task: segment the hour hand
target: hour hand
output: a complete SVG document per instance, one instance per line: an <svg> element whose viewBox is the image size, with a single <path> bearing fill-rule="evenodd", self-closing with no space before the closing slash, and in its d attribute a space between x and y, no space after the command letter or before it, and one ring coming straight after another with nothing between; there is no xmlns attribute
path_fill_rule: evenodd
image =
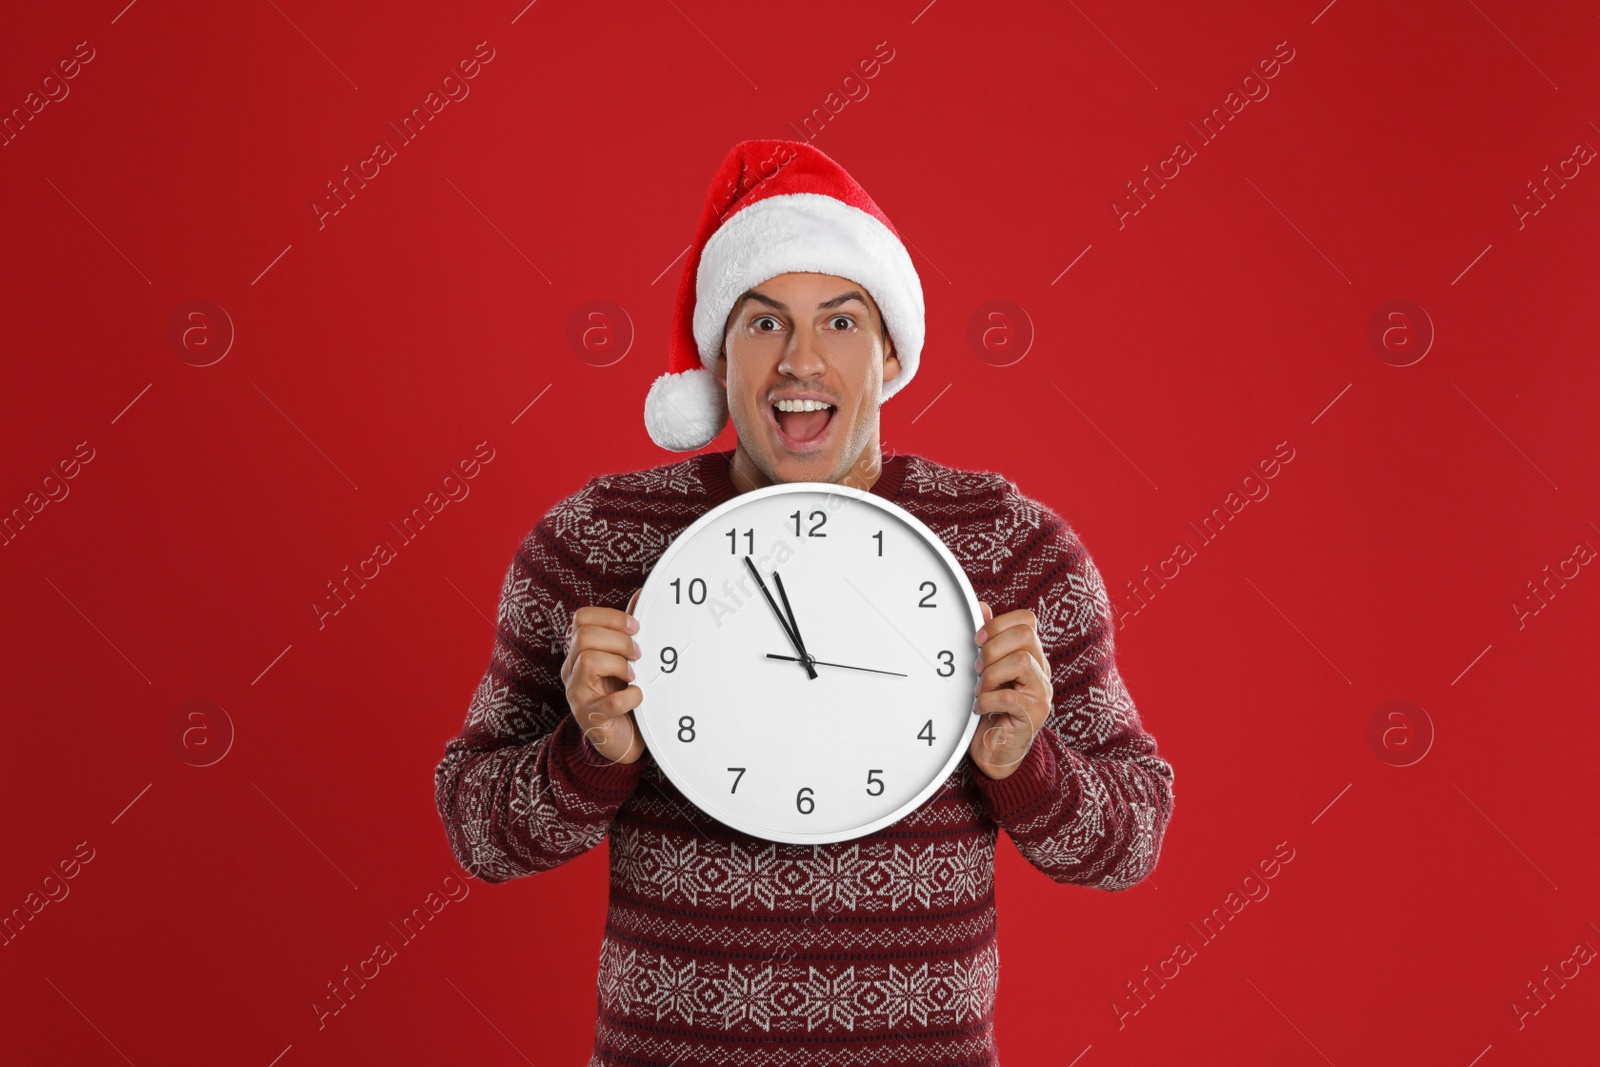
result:
<svg viewBox="0 0 1600 1067"><path fill-rule="evenodd" d="M809 657L801 644L797 634L791 627L755 567L749 556L743 556L746 567L750 570L785 634L799 655L799 661L812 679L816 679L818 675Z"/></svg>

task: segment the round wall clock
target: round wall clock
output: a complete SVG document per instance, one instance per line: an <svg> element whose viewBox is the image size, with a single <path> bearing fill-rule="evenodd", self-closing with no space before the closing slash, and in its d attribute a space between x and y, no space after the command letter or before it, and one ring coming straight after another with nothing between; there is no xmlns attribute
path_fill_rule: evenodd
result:
<svg viewBox="0 0 1600 1067"><path fill-rule="evenodd" d="M974 635L983 622L977 598L960 564L935 533L904 508L863 490L824 482L788 482L745 492L707 511L677 537L652 569L635 603L641 658L634 662L643 699L633 715L650 753L670 781L701 810L730 827L763 839L788 843L826 843L864 836L901 819L929 798L958 765L978 724L973 708L978 656Z"/></svg>

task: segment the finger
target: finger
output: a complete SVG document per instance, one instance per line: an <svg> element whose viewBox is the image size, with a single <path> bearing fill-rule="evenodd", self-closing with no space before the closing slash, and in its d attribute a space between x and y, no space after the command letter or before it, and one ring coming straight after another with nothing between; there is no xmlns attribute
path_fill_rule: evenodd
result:
<svg viewBox="0 0 1600 1067"><path fill-rule="evenodd" d="M573 617L573 629L585 625L599 625L631 633L637 632L637 623L628 612L617 609L591 605L578 608Z"/></svg>
<svg viewBox="0 0 1600 1067"><path fill-rule="evenodd" d="M1037 630L1037 617L1031 609L1021 608L994 616L986 624L984 628L991 638L1003 630L1018 626L1026 626Z"/></svg>
<svg viewBox="0 0 1600 1067"><path fill-rule="evenodd" d="M983 644L978 654L978 662L981 669L1019 650L1026 650L1035 658L1045 673L1049 674L1049 662L1039 642L1036 632L1027 627L1015 626L1001 631Z"/></svg>
<svg viewBox="0 0 1600 1067"><path fill-rule="evenodd" d="M612 653L639 659L638 643L626 631L597 622L590 622L589 608L579 608L573 619L574 624L566 630L566 655L562 662L562 685L570 685L573 680L573 664L585 648L599 648ZM626 614L606 608L601 608L597 611L607 611L613 619L626 619Z"/></svg>
<svg viewBox="0 0 1600 1067"><path fill-rule="evenodd" d="M1017 683L1010 688L1025 690L1035 698L1043 696L1045 679L1036 659L1025 649L1019 649L985 668L981 673L977 687L978 694L1004 687L1009 683Z"/></svg>
<svg viewBox="0 0 1600 1067"><path fill-rule="evenodd" d="M1025 626L1036 629L1037 625L1036 615L1029 609L1023 608L1001 614L997 616L991 614L976 636L977 643L981 646L1005 630L1019 626Z"/></svg>
<svg viewBox="0 0 1600 1067"><path fill-rule="evenodd" d="M981 736L982 747L992 754L1014 741L1025 749L1032 738L1029 721L1026 716L1015 716L1005 713L989 713L982 716L976 733Z"/></svg>
<svg viewBox="0 0 1600 1067"><path fill-rule="evenodd" d="M629 683L635 676L631 663L624 657L617 654L596 649L585 649L575 657L573 678L569 687L581 702L612 691L610 687L604 686L600 680L607 678L615 678Z"/></svg>
<svg viewBox="0 0 1600 1067"><path fill-rule="evenodd" d="M628 686L595 698L581 705L578 717L581 723L594 726L604 725L610 720L624 715L640 706L643 695L642 689L636 685Z"/></svg>
<svg viewBox="0 0 1600 1067"><path fill-rule="evenodd" d="M637 641L628 633L611 628L593 625L586 625L578 628L572 647L574 654L589 649L612 652L636 660L641 654Z"/></svg>
<svg viewBox="0 0 1600 1067"><path fill-rule="evenodd" d="M979 601L980 609L984 622L974 634L976 643L981 646L988 640L990 635L987 629L987 624L993 617L993 610L987 602Z"/></svg>
<svg viewBox="0 0 1600 1067"><path fill-rule="evenodd" d="M1031 741L1038 728L1029 712L1029 701L1018 690L1002 689L981 695L975 705L974 713L980 716L979 730L1008 727L1015 732L1020 741Z"/></svg>

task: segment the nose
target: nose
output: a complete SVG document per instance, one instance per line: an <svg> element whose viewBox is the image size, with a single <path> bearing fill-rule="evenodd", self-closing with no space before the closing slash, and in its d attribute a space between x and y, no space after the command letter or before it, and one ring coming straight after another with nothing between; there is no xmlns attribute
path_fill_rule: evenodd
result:
<svg viewBox="0 0 1600 1067"><path fill-rule="evenodd" d="M778 373L799 379L819 378L826 371L826 364L822 354L822 348L811 327L801 327L794 331L778 366Z"/></svg>

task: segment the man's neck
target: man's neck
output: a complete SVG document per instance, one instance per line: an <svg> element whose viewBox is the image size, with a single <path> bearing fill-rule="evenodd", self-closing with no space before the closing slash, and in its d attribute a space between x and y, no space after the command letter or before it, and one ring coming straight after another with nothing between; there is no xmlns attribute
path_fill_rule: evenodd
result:
<svg viewBox="0 0 1600 1067"><path fill-rule="evenodd" d="M883 471L883 459L876 431L851 469L835 483L868 491L876 484ZM732 454L729 472L730 479L739 494L774 484L759 468L744 449L741 441Z"/></svg>

